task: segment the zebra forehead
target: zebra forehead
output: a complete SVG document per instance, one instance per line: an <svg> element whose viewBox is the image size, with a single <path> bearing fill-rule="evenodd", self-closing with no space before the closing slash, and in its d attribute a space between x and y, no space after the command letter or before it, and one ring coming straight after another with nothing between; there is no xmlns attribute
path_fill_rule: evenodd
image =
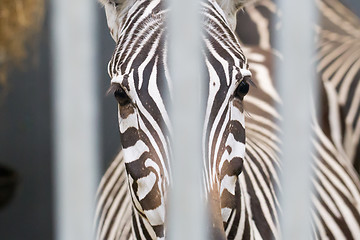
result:
<svg viewBox="0 0 360 240"><path fill-rule="evenodd" d="M161 103L164 99L162 98L168 94L171 96L172 89L171 76L168 66L168 43L167 32L164 23L165 19L164 14L168 11L163 11L167 6L159 7L158 3L163 1L142 0L137 2L150 2L154 3L152 7L147 6L145 16L139 17L137 11L131 11L124 21L124 26L121 31L113 56L108 66L109 74L111 78L111 84L118 84L126 91L130 98L137 99L142 101L146 100L147 106ZM247 60L236 37L231 30L225 18L220 17L219 13L223 14L221 10L214 0L209 0L202 3L203 7L201 11L203 16L204 30L203 38L204 48L204 68L207 57L209 61L214 69L213 73L206 76L211 84L214 82L213 77L219 78L222 86L226 81L226 86L220 94L229 94L239 82L251 76ZM137 5L137 7L145 10L144 6ZM162 104L166 108L167 103ZM149 9L157 10L155 12ZM211 17L214 15L218 17Z"/></svg>

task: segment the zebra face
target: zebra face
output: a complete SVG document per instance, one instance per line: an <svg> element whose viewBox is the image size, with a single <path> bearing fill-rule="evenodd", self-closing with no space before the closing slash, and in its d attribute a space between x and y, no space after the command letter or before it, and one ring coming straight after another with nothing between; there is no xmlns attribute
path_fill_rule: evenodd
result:
<svg viewBox="0 0 360 240"><path fill-rule="evenodd" d="M206 162L209 162L211 168L208 172L212 173L212 183L221 181L225 178L236 177L242 172L242 163L245 152L245 128L243 99L249 90L250 76L248 75L238 80L234 83L235 87L229 87L227 92L216 87L216 84L210 87L209 99L207 109L208 109L206 119L208 121L205 125L205 136L204 146L207 156ZM223 191L225 186L221 186L220 193ZM231 192L234 192L234 189L226 189Z"/></svg>
<svg viewBox="0 0 360 240"><path fill-rule="evenodd" d="M248 92L251 81L251 74L246 68L234 68L227 74L222 74L223 70L211 71L209 66L209 92L205 118L203 142L205 170L206 181L209 194L209 198L213 219L220 215L223 222L227 222L238 198L238 193L236 189L238 182L238 177L242 171L243 161L245 154L245 121L243 99Z"/></svg>
<svg viewBox="0 0 360 240"><path fill-rule="evenodd" d="M118 43L108 67L113 92L118 103L119 128L124 159L133 206L144 224L148 223L153 231L148 233L154 237L162 237L164 233L166 192L170 182L171 123L168 114L169 103L165 100L167 95L171 95L171 79L168 67L168 47L164 14L168 11L162 7L160 0L138 1L127 13L123 20L116 19L114 25L120 31L111 33ZM226 208L231 208L228 195L234 196L238 176L241 172L245 149L244 110L242 101L249 88L251 74L248 68L247 61L234 34L228 24L220 8L213 2L203 3L202 13L204 17L203 51L203 59L204 67L207 71L204 77L208 85L206 110L204 119L203 146L206 182L210 197L215 196L217 203L216 208L225 213L217 215L222 217L227 214Z"/></svg>
<svg viewBox="0 0 360 240"><path fill-rule="evenodd" d="M243 99L249 90L249 83L251 83L251 73L245 56L237 39L221 9L215 5L205 10L204 14L206 17L203 26L204 31L203 42L203 48L206 73L205 77L208 83L208 92L203 134L203 158L205 169L206 186L208 194L213 225L221 231L223 228L223 222L227 223L233 210L238 207L237 205L239 197L238 178L242 170L243 162L245 155L245 121Z"/></svg>
<svg viewBox="0 0 360 240"><path fill-rule="evenodd" d="M164 233L166 192L169 184L170 134L170 122L168 114L168 104L165 100L165 96L169 91L169 80L166 59L166 47L162 13L152 11L141 22L146 24L138 26L136 34L132 28L124 28L119 36L116 48L108 68L115 97L118 102L118 113L120 134L126 171L134 209L142 217L136 218L143 223L150 225L147 229L154 229L148 233L154 238L162 237ZM137 25L139 20L132 17L132 24ZM135 11L135 15L140 13Z"/></svg>
<svg viewBox="0 0 360 240"><path fill-rule="evenodd" d="M144 71L143 76L149 76L148 82L141 86L136 75L140 73L135 70L121 76L117 76L112 79L112 86L115 97L118 103L118 113L120 134L126 168L128 175L130 190L135 208L146 217L151 226L159 226L158 237L163 234L163 226L165 222L165 214L166 190L169 184L170 137L171 127L168 115L168 108L164 103L163 92L167 89L155 87L155 82L160 84L156 86L166 85L154 69L150 68L152 73ZM209 181L210 198L215 198L221 204L214 207L220 211L219 215L224 223L228 221L235 199L235 189L239 174L241 173L245 150L245 135L243 99L249 90L250 73L247 69L234 68L229 76L233 76L232 80L222 81L214 72L209 75L208 104L207 102L204 126L204 147L205 151L204 158L210 169L205 171Z"/></svg>
<svg viewBox="0 0 360 240"><path fill-rule="evenodd" d="M156 75L156 70L146 68L141 72L141 67L133 70L128 74L118 76L112 79L112 86L116 100L118 101L118 116L121 141L123 149L125 165L128 177L131 192L134 205L137 210L145 216L151 226L158 226L158 236L162 235L162 230L165 219L165 202L166 190L169 183L169 151L170 147L169 140L169 121L167 107L163 100L162 94L163 90L158 84L162 85L161 75ZM158 66L155 59L154 67Z"/></svg>

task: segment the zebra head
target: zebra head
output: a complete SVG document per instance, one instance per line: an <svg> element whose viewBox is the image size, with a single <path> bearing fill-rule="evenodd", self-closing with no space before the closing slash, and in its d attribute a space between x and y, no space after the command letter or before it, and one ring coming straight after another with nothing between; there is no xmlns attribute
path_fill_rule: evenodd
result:
<svg viewBox="0 0 360 240"><path fill-rule="evenodd" d="M204 49L204 58L208 94L204 121L203 140L203 157L205 169L206 186L213 224L222 233L223 224L227 223L232 212L237 206L237 201L239 198L239 193L236 189L238 182L238 177L242 171L243 161L245 154L245 121L243 100L249 89L249 84L252 83L248 64L246 59L236 37L233 32L224 12L215 4L212 5L203 8L203 14L206 16L203 27L204 31L203 43Z"/></svg>
<svg viewBox="0 0 360 240"><path fill-rule="evenodd" d="M171 131L171 123L169 115L169 104L166 97L171 91L171 79L168 67L168 47L165 21L167 9L163 5L163 0L114 1L102 0L106 10L110 32L117 44L108 68L111 79L111 88L118 103L119 126L125 164L133 206L138 217L133 223L143 227L151 238L164 238L165 208L167 188L170 183ZM204 122L203 145L206 185L214 215L221 220L217 223L222 227L223 222L227 222L234 205L237 180L242 168L245 150L245 135L243 99L249 89L251 73L248 69L247 61L231 28L227 16L233 14L233 7L227 15L215 0L202 1L201 10L204 28L203 41L203 60L208 94ZM228 7L230 1L224 1Z"/></svg>

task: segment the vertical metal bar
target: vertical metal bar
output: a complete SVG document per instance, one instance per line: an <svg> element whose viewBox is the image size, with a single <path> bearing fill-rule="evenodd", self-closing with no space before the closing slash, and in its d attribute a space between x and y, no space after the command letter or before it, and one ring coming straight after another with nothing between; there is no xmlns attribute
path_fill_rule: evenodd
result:
<svg viewBox="0 0 360 240"><path fill-rule="evenodd" d="M282 29L276 39L277 47L283 55L283 61L277 63L277 75L279 82L280 91L283 100L282 111L283 120L281 129L283 130L282 140L283 144L281 190L281 204L282 208L281 229L282 239L311 239L310 213L311 203L310 199L311 193L311 166L312 162L311 157L312 148L311 113L311 99L318 99L311 94L317 93L314 64L312 58L315 47L314 26L316 18L316 14L315 1L311 0L297 1L279 0L279 6L282 11Z"/></svg>
<svg viewBox="0 0 360 240"><path fill-rule="evenodd" d="M55 159L54 170L55 176L56 240L81 239L93 239L93 217L96 188L98 177L97 169L99 156L98 129L98 95L96 89L96 52L97 48L96 37L96 1L80 0L73 1L69 0L52 0L51 5L51 28L53 72L53 103L54 149Z"/></svg>
<svg viewBox="0 0 360 240"><path fill-rule="evenodd" d="M204 199L201 199L202 192L201 187L202 168L201 141L202 130L201 101L202 97L201 90L201 71L202 67L200 63L200 39L201 33L199 11L199 0L169 0L171 10L169 20L170 48L169 47L170 63L170 67L173 85L173 97L172 116L174 127L174 160L172 163L173 182L170 194L169 238L174 240L179 239L205 239L206 228L205 227L205 214Z"/></svg>

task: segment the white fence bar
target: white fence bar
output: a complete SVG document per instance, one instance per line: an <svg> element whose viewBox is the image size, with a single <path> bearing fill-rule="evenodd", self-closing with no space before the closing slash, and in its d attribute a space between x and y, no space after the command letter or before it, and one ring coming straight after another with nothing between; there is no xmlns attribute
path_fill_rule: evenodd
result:
<svg viewBox="0 0 360 240"><path fill-rule="evenodd" d="M55 162L54 167L55 181L55 232L57 240L88 239L93 239L93 218L96 188L98 177L97 169L99 154L98 131L98 96L96 88L97 68L95 59L97 50L96 38L96 0L51 0L51 28L53 72L53 91L54 148Z"/></svg>
<svg viewBox="0 0 360 240"><path fill-rule="evenodd" d="M195 239L198 240L206 239L205 217L205 200L200 198L204 191L201 190L202 174L202 160L201 147L202 125L201 104L202 100L201 85L203 82L201 78L200 49L200 33L201 33L199 13L199 0L169 0L171 9L169 21L170 46L169 50L170 60L170 67L173 85L173 96L174 103L172 107L172 117L174 125L174 130L173 134L174 138L174 159L172 162L173 183L170 194L169 238L173 240Z"/></svg>
<svg viewBox="0 0 360 240"><path fill-rule="evenodd" d="M279 6L282 11L282 29L276 39L277 47L283 55L283 61L277 63L277 77L283 101L282 108L282 112L283 120L281 129L283 130L282 139L283 144L281 190L282 195L281 202L282 209L281 228L282 239L302 240L311 238L310 214L311 200L310 202L311 186L311 154L312 148L311 139L311 99L318 99L310 94L316 93L315 66L314 68L313 57L315 46L314 27L316 16L315 0L311 0L297 1L279 0Z"/></svg>

